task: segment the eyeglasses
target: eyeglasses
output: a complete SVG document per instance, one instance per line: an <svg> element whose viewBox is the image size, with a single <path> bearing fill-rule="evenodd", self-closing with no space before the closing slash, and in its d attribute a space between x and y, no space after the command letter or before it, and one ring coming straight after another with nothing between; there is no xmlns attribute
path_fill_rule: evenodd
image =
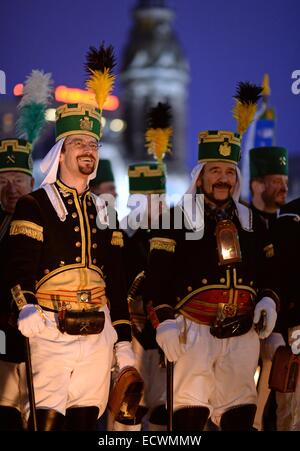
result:
<svg viewBox="0 0 300 451"><path fill-rule="evenodd" d="M72 145L75 149L80 150L82 150L87 147L90 151L97 151L98 149L98 143L94 142L86 143L84 142L80 139L72 139L74 140L66 141L66 144L68 144Z"/></svg>

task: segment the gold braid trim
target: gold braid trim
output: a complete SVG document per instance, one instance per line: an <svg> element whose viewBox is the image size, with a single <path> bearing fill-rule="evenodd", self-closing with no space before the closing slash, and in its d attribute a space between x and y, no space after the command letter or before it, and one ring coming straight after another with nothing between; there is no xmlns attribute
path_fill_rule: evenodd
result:
<svg viewBox="0 0 300 451"><path fill-rule="evenodd" d="M43 242L43 227L36 224L32 222L23 220L15 220L11 222L10 231L10 235L24 235L39 241Z"/></svg>
<svg viewBox="0 0 300 451"><path fill-rule="evenodd" d="M124 246L124 244L122 232L118 231L114 231L112 235L111 244L112 245L114 245L122 247Z"/></svg>
<svg viewBox="0 0 300 451"><path fill-rule="evenodd" d="M154 238L150 240L150 253L153 249L162 250L174 253L175 251L175 247L176 243L174 240L166 238Z"/></svg>
<svg viewBox="0 0 300 451"><path fill-rule="evenodd" d="M131 326L131 321L127 320L115 320L117 321L113 321L112 324L113 326L122 325L120 324L125 324Z"/></svg>
<svg viewBox="0 0 300 451"><path fill-rule="evenodd" d="M167 304L162 304L153 308L155 309L153 310L158 311L160 309L166 308L174 310L173 309L173 308L171 305Z"/></svg>

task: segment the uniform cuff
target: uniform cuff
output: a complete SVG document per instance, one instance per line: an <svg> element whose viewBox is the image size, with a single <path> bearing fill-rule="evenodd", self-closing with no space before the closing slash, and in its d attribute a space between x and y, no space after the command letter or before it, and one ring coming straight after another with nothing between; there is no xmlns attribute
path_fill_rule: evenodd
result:
<svg viewBox="0 0 300 451"><path fill-rule="evenodd" d="M147 307L147 311L152 325L155 328L157 328L159 324L168 319L175 319L174 308L167 304L162 304L156 307L153 307L152 302L150 302Z"/></svg>
<svg viewBox="0 0 300 451"><path fill-rule="evenodd" d="M118 336L117 342L126 341L127 341L131 342L132 338L131 324L130 321L126 320L120 320L112 323L112 324L116 331Z"/></svg>

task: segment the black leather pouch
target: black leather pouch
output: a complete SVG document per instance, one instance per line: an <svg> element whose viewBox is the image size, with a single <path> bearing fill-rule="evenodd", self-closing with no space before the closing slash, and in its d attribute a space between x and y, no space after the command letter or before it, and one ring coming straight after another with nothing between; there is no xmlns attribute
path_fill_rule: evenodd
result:
<svg viewBox="0 0 300 451"><path fill-rule="evenodd" d="M253 321L252 315L248 314L244 315L229 317L222 319L217 318L213 324L210 328L210 333L217 338L221 339L226 338L243 335L249 331L252 327Z"/></svg>
<svg viewBox="0 0 300 451"><path fill-rule="evenodd" d="M72 311L64 310L59 312L58 324L58 328L62 333L66 333L70 335L84 335L97 334L101 333L104 327L105 321L105 315L103 311Z"/></svg>

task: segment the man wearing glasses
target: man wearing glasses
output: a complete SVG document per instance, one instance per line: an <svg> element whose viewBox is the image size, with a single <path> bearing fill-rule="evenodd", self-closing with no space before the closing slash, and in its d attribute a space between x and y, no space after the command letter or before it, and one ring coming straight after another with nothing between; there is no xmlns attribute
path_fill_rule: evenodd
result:
<svg viewBox="0 0 300 451"><path fill-rule="evenodd" d="M93 106L78 104L61 105L56 112L56 143L42 162L41 168L45 176L40 189L22 198L18 203L10 229L11 247L11 258L9 264L9 278L13 297L20 310L18 326L23 335L30 338L38 430L95 430L97 419L105 409L109 393L110 375L114 346L118 368L134 365L134 358L131 347L131 332L126 297L126 287L122 271L123 234L111 222L115 219L104 203L89 192L89 182L96 174L98 163L98 144L100 136L100 110Z"/></svg>

